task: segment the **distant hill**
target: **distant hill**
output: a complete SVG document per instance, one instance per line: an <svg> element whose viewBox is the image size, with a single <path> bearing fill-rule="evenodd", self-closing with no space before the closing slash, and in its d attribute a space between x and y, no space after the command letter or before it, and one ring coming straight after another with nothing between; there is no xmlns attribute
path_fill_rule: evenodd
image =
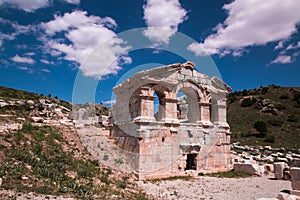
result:
<svg viewBox="0 0 300 200"><path fill-rule="evenodd" d="M273 85L265 87L261 87L257 89L245 90L229 94L228 99L228 110L227 114L232 134L231 141L234 142L238 141L245 145L269 145L275 147L283 147L288 150L296 150L300 148L300 88L290 87L283 87Z"/></svg>

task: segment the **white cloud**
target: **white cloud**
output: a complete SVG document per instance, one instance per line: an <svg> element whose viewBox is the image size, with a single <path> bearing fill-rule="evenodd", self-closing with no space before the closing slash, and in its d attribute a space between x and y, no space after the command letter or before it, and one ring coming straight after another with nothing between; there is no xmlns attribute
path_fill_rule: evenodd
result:
<svg viewBox="0 0 300 200"><path fill-rule="evenodd" d="M271 63L280 64L285 64L293 62L292 61L292 60L291 56L283 55L279 55L276 59L271 62Z"/></svg>
<svg viewBox="0 0 300 200"><path fill-rule="evenodd" d="M168 44L170 37L176 33L178 29L178 25L183 22L187 18L187 14L186 10L182 8L178 0L147 0L147 2L144 6L144 19L148 27L146 31L144 31L144 35L154 42L160 44Z"/></svg>
<svg viewBox="0 0 300 200"><path fill-rule="evenodd" d="M49 70L45 68L44 69L43 67L42 72L49 73L50 73L50 70Z"/></svg>
<svg viewBox="0 0 300 200"><path fill-rule="evenodd" d="M50 49L49 52L54 51L58 57L59 56L58 52L63 53L65 60L74 61L79 64L79 67L82 71L84 75L93 77L99 79L101 79L109 74L116 74L121 68L120 64L127 64L131 63L131 59L127 55L129 48L122 39L118 38L116 34L112 29L117 26L116 22L111 18L107 17L101 18L97 16L88 16L86 11L74 11L71 13L66 13L62 16L58 16L56 15L54 20L41 24L49 38L43 40ZM63 32L65 37L63 38L55 38L56 34ZM97 55L90 57L90 53L97 51ZM97 49L100 44L101 47Z"/></svg>
<svg viewBox="0 0 300 200"><path fill-rule="evenodd" d="M276 45L274 49L276 50L281 49L285 46L284 45L283 41L278 41L280 42Z"/></svg>
<svg viewBox="0 0 300 200"><path fill-rule="evenodd" d="M73 4L80 4L80 0L64 0L68 3Z"/></svg>
<svg viewBox="0 0 300 200"><path fill-rule="evenodd" d="M17 53L15 56L11 58L12 61L20 63L34 64L35 62L32 58L28 57L20 57Z"/></svg>
<svg viewBox="0 0 300 200"><path fill-rule="evenodd" d="M103 105L112 105L116 104L116 100L114 98L113 100L109 100L101 102Z"/></svg>
<svg viewBox="0 0 300 200"><path fill-rule="evenodd" d="M101 18L97 16L87 16L87 12L85 11L74 11L70 13L66 13L62 16L55 15L54 17L55 19L49 22L41 24L45 29L47 34L53 35L54 34L61 31L66 31L82 27L88 27L99 26L113 28L117 26L116 22L112 18L108 17Z"/></svg>
<svg viewBox="0 0 300 200"><path fill-rule="evenodd" d="M49 61L45 59L40 59L40 63L41 62L48 65L53 65L55 63L53 61Z"/></svg>
<svg viewBox="0 0 300 200"><path fill-rule="evenodd" d="M49 6L49 0L0 0L0 6L5 5L9 5L15 7L19 9L21 9L27 12L32 12L37 9Z"/></svg>
<svg viewBox="0 0 300 200"><path fill-rule="evenodd" d="M300 48L300 41L298 42L296 42L298 43L294 45L292 44L291 44L285 49L288 50Z"/></svg>
<svg viewBox="0 0 300 200"><path fill-rule="evenodd" d="M27 34L31 31L34 31L35 29L35 27L31 25L26 26L22 25L20 25L16 22L10 20L4 19L0 17L0 26L8 26L10 31L11 30L13 31L9 32L5 32L7 33L0 32L0 47L2 46L3 42L3 41L8 40L14 40L18 35L23 34ZM1 4L1 0L0 1L0 6Z"/></svg>
<svg viewBox="0 0 300 200"><path fill-rule="evenodd" d="M214 30L217 32L210 35L201 43L193 43L187 48L192 51L197 55L203 55L203 48L207 54L217 54L221 55L232 54L233 52L240 51L248 46L263 45L268 43L286 39L288 38L297 31L296 25L300 20L300 13L298 9L300 6L300 0L289 0L285 1L279 0L270 0L266 1L256 0L236 0L228 4L224 5L224 9L228 12L228 16L224 22L216 26ZM277 48L281 47L280 43Z"/></svg>
<svg viewBox="0 0 300 200"><path fill-rule="evenodd" d="M28 70L28 67L22 66L17 67L21 70L25 70L23 71Z"/></svg>
<svg viewBox="0 0 300 200"><path fill-rule="evenodd" d="M36 54L33 52L26 52L28 53L24 53L24 55L28 56L32 56Z"/></svg>
<svg viewBox="0 0 300 200"><path fill-rule="evenodd" d="M25 71L31 74L32 72L33 74L33 70L27 67L23 66L20 66L17 68L23 71Z"/></svg>

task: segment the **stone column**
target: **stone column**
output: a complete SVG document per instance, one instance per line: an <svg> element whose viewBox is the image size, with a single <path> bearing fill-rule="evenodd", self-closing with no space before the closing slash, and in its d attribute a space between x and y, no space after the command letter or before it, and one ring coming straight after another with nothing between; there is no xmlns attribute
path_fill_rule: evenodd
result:
<svg viewBox="0 0 300 200"><path fill-rule="evenodd" d="M199 119L198 123L202 124L204 126L208 126L212 125L210 117L210 108L211 104L210 103L202 102L198 102L199 106L199 110L200 116L199 114Z"/></svg>
<svg viewBox="0 0 300 200"><path fill-rule="evenodd" d="M177 118L177 104L178 100L175 98L170 98L164 97L166 98L161 99L161 102L165 109L165 113L162 119L162 121L166 122L167 123L179 123L179 120Z"/></svg>
<svg viewBox="0 0 300 200"><path fill-rule="evenodd" d="M227 114L226 114L227 112L226 107L227 109L226 101L227 100L222 98L217 101L217 105L214 106L216 106L215 111L217 113L215 117L213 118L215 119L214 124L216 124L220 125L225 128L229 128L229 126L227 122Z"/></svg>
<svg viewBox="0 0 300 200"><path fill-rule="evenodd" d="M149 92L149 88L147 87L141 87L140 90L139 98L138 98L140 102L140 112L137 113L141 114L135 118L134 121L135 122L150 122L155 121L154 114L154 102L155 96L151 95Z"/></svg>

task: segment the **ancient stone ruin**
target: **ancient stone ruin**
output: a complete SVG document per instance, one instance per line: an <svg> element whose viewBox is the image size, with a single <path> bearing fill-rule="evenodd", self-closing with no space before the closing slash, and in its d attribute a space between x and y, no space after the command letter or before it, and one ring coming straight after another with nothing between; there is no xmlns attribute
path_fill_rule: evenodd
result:
<svg viewBox="0 0 300 200"><path fill-rule="evenodd" d="M112 108L111 117L111 130L110 137L114 138L118 144L128 156L132 168L138 179L146 179L157 178L203 172L227 171L231 169L230 146L230 130L226 118L226 95L231 91L230 87L216 77L211 78L196 71L193 63L189 62L182 64L174 64L143 71L134 75L117 86L113 89L116 95L116 105Z"/></svg>

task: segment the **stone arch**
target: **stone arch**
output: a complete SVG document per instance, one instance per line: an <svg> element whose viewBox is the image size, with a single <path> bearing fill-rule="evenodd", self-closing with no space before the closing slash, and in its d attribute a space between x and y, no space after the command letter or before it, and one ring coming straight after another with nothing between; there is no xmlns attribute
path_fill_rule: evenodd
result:
<svg viewBox="0 0 300 200"><path fill-rule="evenodd" d="M129 100L129 110L130 116L132 120L137 119L146 119L154 121L162 121L173 116L176 111L170 103L177 103L174 92L164 86L159 84L154 83L150 84L143 85L136 89L132 94ZM159 111L155 117L154 113L154 99L157 97L153 94L157 94L159 103Z"/></svg>
<svg viewBox="0 0 300 200"><path fill-rule="evenodd" d="M183 92L186 96L188 107L187 118L186 122L191 123L201 122L210 123L211 119L210 112L211 114L211 97L210 93L207 88L202 87L195 83L191 81L184 81L186 82L182 82L177 88L176 93L177 95L179 91ZM179 113L180 115L180 111L179 109ZM180 119L180 117L177 118Z"/></svg>

